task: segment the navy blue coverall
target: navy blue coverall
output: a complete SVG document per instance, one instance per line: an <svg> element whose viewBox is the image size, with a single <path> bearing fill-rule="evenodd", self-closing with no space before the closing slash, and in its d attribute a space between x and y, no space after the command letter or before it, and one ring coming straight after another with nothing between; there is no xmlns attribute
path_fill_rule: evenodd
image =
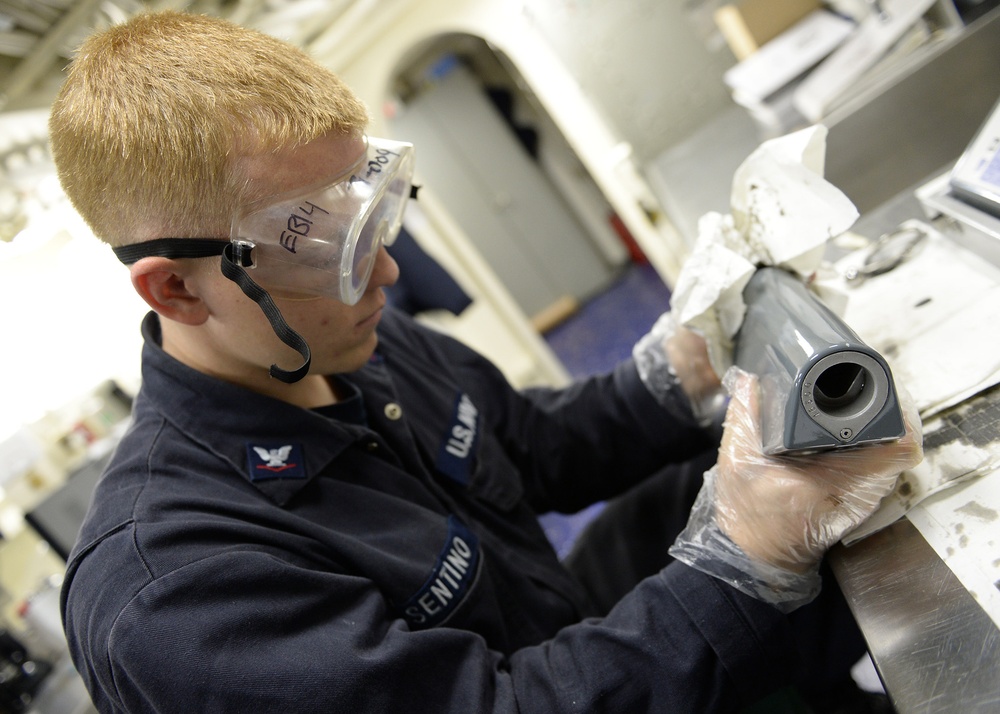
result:
<svg viewBox="0 0 1000 714"><path fill-rule="evenodd" d="M334 378L351 397L326 409L304 410L190 370L161 350L157 316L144 320L143 383L135 402L132 422L102 479L68 566L63 592L64 619L73 659L101 712L546 712L708 712L734 710L781 685L799 658L788 616L678 562L645 579L599 618L584 588L557 559L536 519L539 512L572 511L623 492L667 463L689 458L707 446L702 431L673 417L649 396L631 363L564 390L514 391L493 365L461 344L419 325L399 312L387 311L379 328L380 346L364 369Z"/></svg>

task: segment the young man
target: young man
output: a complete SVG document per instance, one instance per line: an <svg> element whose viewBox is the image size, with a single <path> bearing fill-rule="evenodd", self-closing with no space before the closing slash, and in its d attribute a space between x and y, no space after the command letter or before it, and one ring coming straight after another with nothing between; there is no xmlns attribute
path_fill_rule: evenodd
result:
<svg viewBox="0 0 1000 714"><path fill-rule="evenodd" d="M716 376L692 368L701 345L680 331L650 342L612 373L561 391L514 392L494 367L469 349L386 308L383 291L399 272L382 245L397 229L409 191L413 154L410 146L365 136L366 111L334 75L286 44L216 19L175 13L142 15L87 40L72 65L50 119L53 153L66 192L98 236L113 246L152 311L144 321L143 381L129 429L103 477L66 571L63 613L71 654L101 712L191 711L724 711L736 709L783 685L804 656L789 616L743 591L779 601L805 579L811 585L824 550L873 508L903 465L920 454L912 438L871 449L851 467L817 458L795 468L756 458L753 412L746 397L733 398L714 483L715 514L706 530L736 559L716 568L710 546L695 568L676 562L640 582L600 619L587 593L557 560L536 520L539 511L572 511L627 490L668 463L687 460L713 444L692 406L719 385ZM735 562L753 577L749 587L724 583Z"/></svg>

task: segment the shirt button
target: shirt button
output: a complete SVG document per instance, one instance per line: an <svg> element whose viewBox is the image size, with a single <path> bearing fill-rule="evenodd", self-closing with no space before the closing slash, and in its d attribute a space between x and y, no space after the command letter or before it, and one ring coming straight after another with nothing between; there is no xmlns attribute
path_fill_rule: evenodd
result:
<svg viewBox="0 0 1000 714"><path fill-rule="evenodd" d="M366 451L373 452L379 449L379 445L377 441L369 441L364 444Z"/></svg>
<svg viewBox="0 0 1000 714"><path fill-rule="evenodd" d="M394 421L400 419L403 411L401 406L395 403L388 403L384 408L384 413L387 418Z"/></svg>

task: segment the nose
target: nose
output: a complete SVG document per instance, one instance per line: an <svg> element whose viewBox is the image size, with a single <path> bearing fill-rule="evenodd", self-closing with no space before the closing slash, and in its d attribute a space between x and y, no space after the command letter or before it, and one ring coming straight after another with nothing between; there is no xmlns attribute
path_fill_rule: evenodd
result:
<svg viewBox="0 0 1000 714"><path fill-rule="evenodd" d="M368 289L392 286L396 283L399 277L399 266L389 253L384 245L381 245L377 253L375 263L369 283Z"/></svg>

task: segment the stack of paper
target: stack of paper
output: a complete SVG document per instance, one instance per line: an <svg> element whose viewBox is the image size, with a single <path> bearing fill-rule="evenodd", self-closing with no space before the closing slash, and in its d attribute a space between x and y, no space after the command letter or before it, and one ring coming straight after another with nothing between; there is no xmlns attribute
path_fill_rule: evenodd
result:
<svg viewBox="0 0 1000 714"><path fill-rule="evenodd" d="M934 4L936 0L883 0L882 5L884 12L872 14L862 21L856 33L812 72L794 92L793 104L810 121L818 121L830 105L879 61Z"/></svg>
<svg viewBox="0 0 1000 714"><path fill-rule="evenodd" d="M849 36L854 28L854 22L824 10L818 10L809 15L780 36L772 40L724 74L724 80L731 90L734 100L743 105L751 107L761 103L787 84L813 67Z"/></svg>

